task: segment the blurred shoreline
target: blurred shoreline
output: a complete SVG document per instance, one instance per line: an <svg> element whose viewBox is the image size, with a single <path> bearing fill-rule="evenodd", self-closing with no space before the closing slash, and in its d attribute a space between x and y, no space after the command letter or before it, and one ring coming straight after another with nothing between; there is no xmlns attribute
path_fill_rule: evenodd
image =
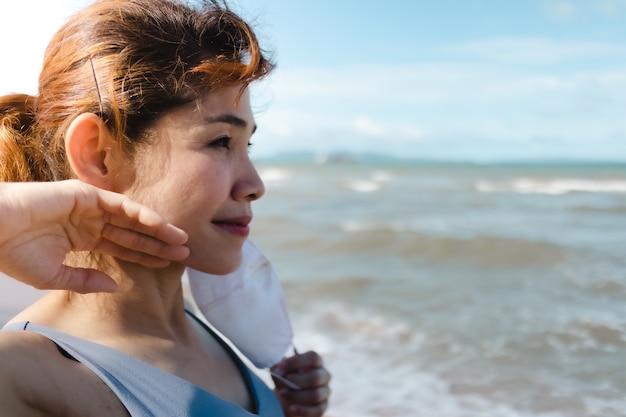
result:
<svg viewBox="0 0 626 417"><path fill-rule="evenodd" d="M0 272L0 327L16 314L40 298L47 292L38 290L26 285L11 278Z"/></svg>

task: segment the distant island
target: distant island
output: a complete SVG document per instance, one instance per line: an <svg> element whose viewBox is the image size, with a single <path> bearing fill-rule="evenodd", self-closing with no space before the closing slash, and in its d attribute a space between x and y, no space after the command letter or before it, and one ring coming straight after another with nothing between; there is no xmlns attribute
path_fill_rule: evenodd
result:
<svg viewBox="0 0 626 417"><path fill-rule="evenodd" d="M338 152L319 153L308 151L300 151L298 152L285 152L270 156L258 157L252 157L255 162L261 164L306 164L329 165L347 164L360 165L384 165L389 164L400 165L508 165L557 166L575 165L580 166L626 166L626 161L557 159L502 159L478 161L474 160L430 158L398 157L393 155L367 152L361 153L336 151Z"/></svg>

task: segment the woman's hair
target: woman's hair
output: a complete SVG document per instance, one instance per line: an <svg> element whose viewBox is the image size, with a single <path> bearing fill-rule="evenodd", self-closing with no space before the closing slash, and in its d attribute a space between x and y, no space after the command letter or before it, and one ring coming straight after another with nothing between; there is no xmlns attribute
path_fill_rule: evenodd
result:
<svg viewBox="0 0 626 417"><path fill-rule="evenodd" d="M145 131L160 114L183 104L188 103L217 88L248 84L267 75L273 66L261 50L256 37L249 25L225 6L214 1L193 7L181 0L99 0L74 15L53 37L46 51L39 81L38 95L34 97L16 94L0 97L0 181L49 181L66 179L71 176L64 147L64 136L71 122L82 113L91 112L100 115L128 155L132 155L137 145L145 140Z"/></svg>

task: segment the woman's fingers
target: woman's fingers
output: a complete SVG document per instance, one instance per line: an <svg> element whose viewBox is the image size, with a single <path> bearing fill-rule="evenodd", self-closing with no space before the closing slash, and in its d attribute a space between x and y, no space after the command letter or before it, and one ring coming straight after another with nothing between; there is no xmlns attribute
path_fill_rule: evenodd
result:
<svg viewBox="0 0 626 417"><path fill-rule="evenodd" d="M0 221L2 232L0 236L0 270L18 280L39 289L64 289L82 293L116 291L116 283L102 272L90 269L72 268L63 264L68 252L94 251L153 268L164 268L173 261L182 261L189 256L189 249L183 246L188 237L186 232L171 224L155 211L120 194L97 188L77 180L41 183L0 183Z"/></svg>
<svg viewBox="0 0 626 417"><path fill-rule="evenodd" d="M317 369L323 367L323 360L319 354L313 351L309 351L301 354L297 354L288 358L283 359L277 366L282 374L297 373L309 369Z"/></svg>
<svg viewBox="0 0 626 417"><path fill-rule="evenodd" d="M330 395L330 388L326 386L309 389L297 390L282 389L279 391L282 397L291 403L300 405L313 407L324 403L327 401Z"/></svg>
<svg viewBox="0 0 626 417"><path fill-rule="evenodd" d="M317 353L313 351L285 358L271 370L301 388L297 390L290 389L279 380L275 380L278 391L289 417L321 417L328 406L328 399L330 395L329 383L332 375L323 367L323 360Z"/></svg>
<svg viewBox="0 0 626 417"><path fill-rule="evenodd" d="M329 384L331 377L328 371L324 368L317 368L317 369L294 373L290 373L286 375L288 379L297 385L304 388L317 388L326 386Z"/></svg>
<svg viewBox="0 0 626 417"><path fill-rule="evenodd" d="M159 256L152 255L139 250L116 244L108 240L101 240L93 250L94 251L113 256L122 260L140 264L147 267L156 268L161 268L166 267L170 264L172 260L183 260L187 257L183 255L182 259L175 259L163 258ZM188 254L188 248L183 247L181 248Z"/></svg>
<svg viewBox="0 0 626 417"><path fill-rule="evenodd" d="M103 240L93 249L119 257L128 261L135 261L137 258L137 253L148 255L147 259L154 257L169 261L181 261L187 258L189 254L189 249L179 244L169 244L150 236L134 231L107 224L102 231L102 236Z"/></svg>
<svg viewBox="0 0 626 417"><path fill-rule="evenodd" d="M100 271L93 269L81 268L77 268L61 265L57 275L47 282L41 281L34 285L37 289L49 290L60 289L72 291L80 293L105 292L114 292L118 289L115 281L107 275Z"/></svg>
<svg viewBox="0 0 626 417"><path fill-rule="evenodd" d="M100 190L99 197L99 202L108 215L107 223L125 229L134 231L157 239L172 245L183 245L187 240L187 233L181 229L169 223L161 216L153 210L129 199L122 195L102 190Z"/></svg>

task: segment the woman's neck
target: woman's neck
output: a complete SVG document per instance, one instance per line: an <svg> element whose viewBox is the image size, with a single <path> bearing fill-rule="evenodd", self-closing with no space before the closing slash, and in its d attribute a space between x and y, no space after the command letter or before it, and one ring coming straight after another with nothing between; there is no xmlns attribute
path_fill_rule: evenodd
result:
<svg viewBox="0 0 626 417"><path fill-rule="evenodd" d="M114 293L79 294L62 291L53 291L41 300L17 316L15 320L26 319L84 338L103 343L103 338L141 336L152 336L183 343L191 337L184 309L183 289L181 279L185 267L177 263L162 269L147 268L137 264L116 261L115 268L108 269L108 273L118 284L118 290Z"/></svg>

